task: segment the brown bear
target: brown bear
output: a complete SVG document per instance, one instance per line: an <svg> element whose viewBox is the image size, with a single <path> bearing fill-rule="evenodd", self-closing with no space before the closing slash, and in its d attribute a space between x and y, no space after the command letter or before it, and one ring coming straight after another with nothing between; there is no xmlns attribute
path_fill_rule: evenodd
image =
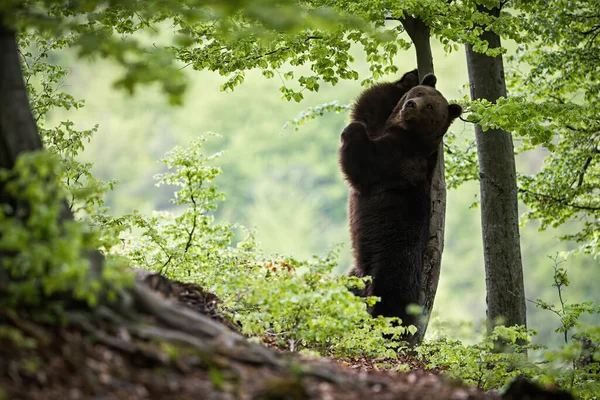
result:
<svg viewBox="0 0 600 400"><path fill-rule="evenodd" d="M341 168L350 187L349 200L349 223L355 264L349 274L361 277L369 275L373 280L362 290L355 290L355 294L363 296L377 296L381 298L369 311L374 316L399 317L404 325L416 324L415 316L407 314L406 308L410 303L418 304L424 251L427 243L430 212L430 191L432 174L437 160L437 150L452 121L462 113L461 105L449 103L435 87L437 80L433 74L426 75L419 85L417 70L407 73L397 82L377 84L363 92L354 105L350 124L346 127L341 136L342 143L339 154Z"/></svg>

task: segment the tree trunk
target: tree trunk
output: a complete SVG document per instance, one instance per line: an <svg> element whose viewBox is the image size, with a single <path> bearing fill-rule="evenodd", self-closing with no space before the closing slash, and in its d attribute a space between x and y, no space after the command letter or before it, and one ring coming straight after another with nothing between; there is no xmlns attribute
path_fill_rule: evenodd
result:
<svg viewBox="0 0 600 400"><path fill-rule="evenodd" d="M2 24L2 18L0 14L0 169L12 169L18 157L23 153L31 151L41 150L43 146L30 106L22 71L15 31ZM99 278L104 257L100 252L94 251L84 255L89 259L92 275ZM14 204L14 200L5 193L2 185L0 183L0 204ZM65 221L74 218L65 200L60 218ZM4 272L0 271L0 278L4 278ZM1 280L6 283L6 278ZM0 259L4 256L0 253Z"/></svg>
<svg viewBox="0 0 600 400"><path fill-rule="evenodd" d="M476 125L475 130L480 172L481 213L487 295L487 320L490 328L499 324L508 326L526 325L526 312L518 219L518 206L514 152L511 133L498 129L490 129L484 133L480 125ZM471 96L472 100L485 99L493 103L499 98L507 96L502 56L493 57L474 52L472 45L466 45L466 52ZM500 48L500 36L487 30L481 35L481 39L486 40L491 48ZM500 9L490 10L480 9L498 17Z"/></svg>
<svg viewBox="0 0 600 400"><path fill-rule="evenodd" d="M437 290L441 267L441 261L444 243L445 218L446 206L446 189L444 173L444 159L443 144L441 144L438 153L437 163L433 172L431 188L431 209L428 241L423 260L423 266L422 281L420 287L419 303L423 309L415 339L416 342L421 342L426 332ZM402 24L409 35L415 46L419 76L423 77L428 73L434 73L433 59L430 42L430 28L421 20L412 17L408 17L402 20Z"/></svg>
<svg viewBox="0 0 600 400"><path fill-rule="evenodd" d="M19 154L25 152L40 149L42 145L29 105L25 84L23 80L17 46L15 33L2 24L4 15L0 14L0 169L12 169ZM0 293L9 283L8 273L2 269L3 261L5 254L0 253ZM13 209L17 209L14 200L4 192L4 185L0 182L0 202L2 206L11 205Z"/></svg>
<svg viewBox="0 0 600 400"><path fill-rule="evenodd" d="M0 168L9 169L13 167L17 157L24 152L42 149L42 145L33 116L31 112L21 68L15 33L0 22Z"/></svg>
<svg viewBox="0 0 600 400"><path fill-rule="evenodd" d="M401 20L406 32L407 32L415 46L419 76L422 78L428 73L434 73L434 69L433 60L430 42L430 29L422 20L412 17L407 17Z"/></svg>

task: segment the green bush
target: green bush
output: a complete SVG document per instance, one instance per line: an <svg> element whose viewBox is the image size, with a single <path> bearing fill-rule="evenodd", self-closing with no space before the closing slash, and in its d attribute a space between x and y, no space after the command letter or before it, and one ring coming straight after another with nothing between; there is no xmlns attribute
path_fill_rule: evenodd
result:
<svg viewBox="0 0 600 400"><path fill-rule="evenodd" d="M275 255L266 255L261 252L251 231L235 247L232 243L235 225L216 224L211 214L223 197L213 182L220 172L218 168L208 165L217 155L207 157L202 154L203 138L191 143L189 149L175 148L162 160L169 172L157 176L157 183L171 185L177 188L172 202L179 206L177 213L157 212L150 216L135 212L125 218L131 227L129 235L122 237L126 245L113 251L130 258L136 267L163 273L173 279L196 283L218 295L224 301L224 308L241 326L242 332L248 335L263 336L294 349L309 349L336 355L353 355L394 356L399 342L384 340L384 335L397 336L405 332L406 328L395 326L395 320L387 318L372 319L367 311L367 304L372 304L376 299L359 299L349 292L347 287L365 285L360 279L336 276L331 271L336 267L337 249L322 257L306 261Z"/></svg>
<svg viewBox="0 0 600 400"><path fill-rule="evenodd" d="M0 185L11 200L4 203L0 215L0 253L13 255L9 257L2 257L0 269L10 276L10 282L5 288L6 294L0 297L0 304L13 307L39 304L55 295L70 294L74 299L87 302L91 307L97 303L99 295L115 295L109 288L131 282L130 276L124 272L119 264L112 258L107 261L101 276L94 276L87 259L83 256L100 245L99 234L80 222L69 219L65 197L66 191L61 182L64 172L63 164L56 156L44 151L25 153L18 158L13 170L0 170Z"/></svg>

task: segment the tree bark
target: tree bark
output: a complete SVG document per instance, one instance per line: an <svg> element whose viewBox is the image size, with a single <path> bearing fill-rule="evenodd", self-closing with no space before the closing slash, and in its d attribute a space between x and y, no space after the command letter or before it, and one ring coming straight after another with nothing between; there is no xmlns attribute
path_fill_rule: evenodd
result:
<svg viewBox="0 0 600 400"><path fill-rule="evenodd" d="M17 158L22 152L40 149L42 145L29 105L25 84L23 80L15 33L3 24L3 16L0 12L0 169L11 169L14 165ZM9 283L8 273L2 268L4 256L11 256L0 252L0 293L4 290ZM10 205L13 210L17 208L17 204L4 190L4 186L0 181L0 206Z"/></svg>
<svg viewBox="0 0 600 400"><path fill-rule="evenodd" d="M430 42L430 29L422 20L412 17L407 17L401 20L402 23L411 40L415 46L419 76L422 78L428 73L434 73L434 68L432 52Z"/></svg>
<svg viewBox="0 0 600 400"><path fill-rule="evenodd" d="M9 169L13 167L18 156L24 152L42 149L42 143L30 108L20 63L15 33L2 24L0 14L0 168Z"/></svg>
<svg viewBox="0 0 600 400"><path fill-rule="evenodd" d="M481 125L476 125L475 131L480 172L481 213L487 295L487 320L490 328L499 324L508 326L526 325L526 312L518 219L518 203L514 151L511 133L498 129L491 129L483 133ZM507 96L502 56L493 57L473 51L473 45L466 45L466 52L471 96L472 100L485 99L493 103L499 98ZM479 37L488 42L490 48L500 48L500 36L487 30ZM495 16L499 15L499 9L488 10L480 9Z"/></svg>
<svg viewBox="0 0 600 400"><path fill-rule="evenodd" d="M443 143L438 150L437 163L433 172L431 187L431 209L428 241L423 259L423 269L419 303L422 308L422 314L419 320L418 331L415 336L415 342L421 342L426 332L437 290L439 280L444 242L446 202L446 189L444 173L444 160ZM401 21L415 46L419 76L423 77L428 73L434 73L434 68L430 40L430 28L421 20L410 16Z"/></svg>

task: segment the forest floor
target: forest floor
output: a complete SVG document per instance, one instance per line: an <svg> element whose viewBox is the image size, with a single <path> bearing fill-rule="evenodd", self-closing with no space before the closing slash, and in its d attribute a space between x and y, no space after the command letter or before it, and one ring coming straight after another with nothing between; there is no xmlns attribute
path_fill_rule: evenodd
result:
<svg viewBox="0 0 600 400"><path fill-rule="evenodd" d="M184 348L139 341L126 327L100 329L81 324L71 324L56 330L0 309L0 321L16 327L28 336L36 339L37 347L15 346L15 340L8 340L0 327L0 399L201 399L263 399L267 400L342 399L457 399L501 399L499 395L482 391L445 378L436 371L426 371L421 361L409 358L393 360L312 358L288 352L275 346L267 346L280 357L284 357L291 368L280 368L247 359L239 360L221 356L200 357ZM237 329L236 325L221 314L217 308L218 298L197 286L171 281L158 275L147 275L141 278L153 290L217 321L233 330ZM394 368L407 364L411 372L391 372ZM386 364L387 369L379 369L381 364Z"/></svg>

